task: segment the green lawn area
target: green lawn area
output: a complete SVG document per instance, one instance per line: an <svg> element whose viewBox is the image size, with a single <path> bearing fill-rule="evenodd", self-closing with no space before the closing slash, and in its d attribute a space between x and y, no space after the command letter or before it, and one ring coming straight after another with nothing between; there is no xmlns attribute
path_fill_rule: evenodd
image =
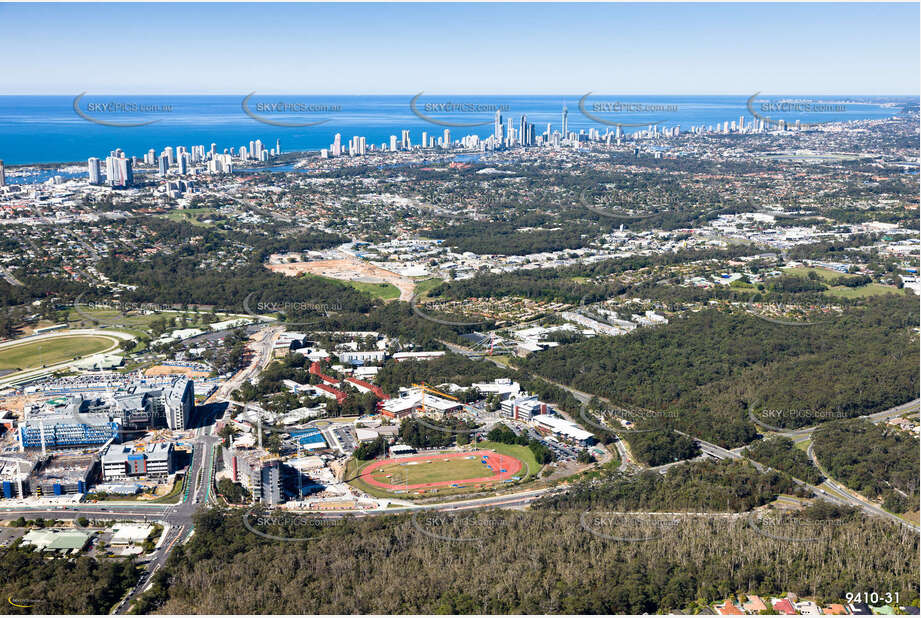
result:
<svg viewBox="0 0 921 618"><path fill-rule="evenodd" d="M95 308L81 305L78 311L73 308L69 310L67 318L69 323L79 323L87 327L93 327L93 320L98 320L101 326L107 325L111 326L118 325L120 330L129 331L135 334L147 334L149 326L153 321L163 318L170 320L181 316L182 312L167 311L147 314L130 312L126 315L114 309ZM204 327L200 322L194 322L195 316L191 313L186 314L188 322L188 327Z"/></svg>
<svg viewBox="0 0 921 618"><path fill-rule="evenodd" d="M862 298L890 293L902 293L895 286L888 286L876 283L870 283L866 285L854 288L843 286L839 286L829 287L824 293L831 296L835 296L843 298ZM783 269L785 273L801 277L807 277L810 272L814 272L818 275L820 279L826 282L847 275L843 273L829 269L813 267L795 267Z"/></svg>
<svg viewBox="0 0 921 618"><path fill-rule="evenodd" d="M153 503L164 504L173 504L178 503L181 499L185 485L186 476L184 473L182 476L175 479L173 487L169 493L152 501Z"/></svg>
<svg viewBox="0 0 921 618"><path fill-rule="evenodd" d="M496 442L486 441L476 443L476 447L480 449L493 450L498 453L515 457L522 461L525 465L519 475L522 481L526 481L536 477L541 467L537 462L532 451L527 446L515 445L510 445Z"/></svg>
<svg viewBox="0 0 921 618"><path fill-rule="evenodd" d="M164 216L170 220L178 222L187 222L197 226L210 227L214 224L202 222L202 219L207 219L211 215L218 211L213 208L192 208L190 209L175 210Z"/></svg>
<svg viewBox="0 0 921 618"><path fill-rule="evenodd" d="M855 288L851 288L846 286L838 286L832 287L825 291L825 294L846 298L863 298L877 295L894 294L900 294L904 292L893 286L888 286L876 283L869 283L867 285Z"/></svg>
<svg viewBox="0 0 921 618"><path fill-rule="evenodd" d="M383 481L398 484L404 471L409 473L407 484L425 483L464 478L475 478L492 475L492 472L479 463L480 459L472 460L461 459L449 464L458 466L452 470L445 464L418 464L414 466L388 466L385 473L382 468L374 476ZM396 493L371 485L356 477L359 470L372 463L368 461L357 461L353 458L348 461L345 477L355 487L374 497L387 498L413 499L419 497L437 497L471 493L478 489L470 487L455 488L448 486L437 488L437 492L426 491L423 495L411 490L407 493ZM510 445L487 441L476 443L476 449L491 450L503 455L509 455L522 461L524 465L519 475L520 481L513 483L499 483L495 490L507 486L520 486L521 483L535 479L541 467L528 447L517 445ZM378 473L394 475L391 479L378 477ZM425 466L431 466L431 470L425 470ZM475 450L472 444L469 450Z"/></svg>
<svg viewBox="0 0 921 618"><path fill-rule="evenodd" d="M823 280L829 280L844 276L844 273L825 268L811 267L795 267L791 268L786 268L782 269L784 273L800 277L807 277L809 272L814 272Z"/></svg>
<svg viewBox="0 0 921 618"><path fill-rule="evenodd" d="M803 451L803 452L807 452L809 447L811 443L811 439L809 439L799 442L795 442L795 447Z"/></svg>
<svg viewBox="0 0 921 618"><path fill-rule="evenodd" d="M351 287L361 292L367 293L373 297L385 300L392 300L398 298L400 295L399 289L391 283L374 283L342 280L304 272L302 276L322 279L342 285Z"/></svg>
<svg viewBox="0 0 921 618"><path fill-rule="evenodd" d="M105 337L89 335L75 335L71 336L61 336L43 340L26 342L0 349L0 369L26 369L50 365L97 353L112 347L113 343L111 339Z"/></svg>
<svg viewBox="0 0 921 618"><path fill-rule="evenodd" d="M384 300L392 300L400 297L400 292L398 288L392 284L388 283L375 283L350 281L345 283L361 292L367 293L374 297Z"/></svg>
<svg viewBox="0 0 921 618"><path fill-rule="evenodd" d="M79 311L73 308L69 310L67 317L70 328L98 328L102 327L131 334L137 337L152 336L150 325L153 321L163 318L168 320L177 319L177 328L181 328L181 317L183 313L179 311L169 311L146 314L135 312L130 312L126 315L114 309L94 308L80 305ZM186 328L199 328L207 331L207 325L200 321L195 321L197 316L193 311L184 314L187 319ZM144 347L136 348L132 351L140 351ZM205 316L204 312L197 315ZM225 319L222 315L218 319Z"/></svg>
<svg viewBox="0 0 921 618"><path fill-rule="evenodd" d="M422 461L392 464L378 469L372 476L375 481L391 484L399 484L404 483L408 485L483 477L495 474L477 459L454 458L449 460L433 461L429 463Z"/></svg>
<svg viewBox="0 0 921 618"><path fill-rule="evenodd" d="M430 278L416 282L414 290L415 294L421 296L426 294L443 282L443 280L439 278Z"/></svg>

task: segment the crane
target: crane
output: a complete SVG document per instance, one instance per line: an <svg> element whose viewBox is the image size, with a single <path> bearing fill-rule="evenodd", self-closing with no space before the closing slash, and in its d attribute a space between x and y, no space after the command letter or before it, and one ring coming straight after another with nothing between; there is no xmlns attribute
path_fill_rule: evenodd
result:
<svg viewBox="0 0 921 618"><path fill-rule="evenodd" d="M420 389L422 396L421 404L423 413L427 412L425 404L425 397L426 393L435 395L461 403L458 398L440 391L430 386L424 382L420 384L413 383L412 387Z"/></svg>
<svg viewBox="0 0 921 618"><path fill-rule="evenodd" d="M420 389L422 396L422 400L421 405L423 413L427 412L425 404L425 397L426 393L449 399L459 403L463 408L466 411L471 414L476 418L478 414L477 410L473 407L461 401L456 397L442 392L432 387L424 382L417 384L412 384L413 387ZM471 438L476 441L475 433Z"/></svg>

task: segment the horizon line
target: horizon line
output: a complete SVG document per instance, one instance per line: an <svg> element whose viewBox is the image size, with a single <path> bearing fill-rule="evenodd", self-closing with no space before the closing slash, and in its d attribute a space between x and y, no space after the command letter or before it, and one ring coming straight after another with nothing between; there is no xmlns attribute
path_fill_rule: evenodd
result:
<svg viewBox="0 0 921 618"><path fill-rule="evenodd" d="M250 94L240 91L218 92L102 92L94 93L83 91L88 96L243 96ZM585 96L585 92L568 93L558 92L431 92L421 91L427 96L563 96L580 97ZM647 92L613 92L587 91L593 96L751 96L752 92L685 92L679 93ZM921 97L921 93L887 93L877 94L850 92L774 92L760 91L756 93L768 96L848 96L875 97ZM261 92L256 91L254 96L414 96L420 93L406 92L371 93L363 92ZM0 93L0 96L77 96L81 93L67 92L18 92L14 93Z"/></svg>

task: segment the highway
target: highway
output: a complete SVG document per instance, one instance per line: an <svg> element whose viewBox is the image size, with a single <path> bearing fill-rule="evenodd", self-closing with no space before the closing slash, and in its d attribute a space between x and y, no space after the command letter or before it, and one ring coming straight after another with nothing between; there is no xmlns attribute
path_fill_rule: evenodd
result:
<svg viewBox="0 0 921 618"><path fill-rule="evenodd" d="M0 266L0 274L10 285L14 286L23 287L23 283L18 280L7 267Z"/></svg>
<svg viewBox="0 0 921 618"><path fill-rule="evenodd" d="M882 517L917 530L921 528L875 505L851 492L823 473L827 480L822 484L826 489L809 484L794 478L796 483L812 490L815 495L838 504L856 507L870 515ZM695 440L704 454L696 460L707 456L719 459L744 459L760 470L770 469L745 457L741 453L746 447L740 447L730 450L718 446L691 435L680 432L676 432ZM876 423L882 422L918 408L921 403L921 399L917 399L883 411L861 417ZM786 432L774 432L798 441L808 440L818 427L814 426ZM589 401L592 395L549 380L548 381L566 390L582 403ZM627 454L619 439L615 444L621 457L620 471L627 471ZM472 350L446 342L442 342L453 352L470 356L474 354ZM686 462L677 461L650 469L663 473L672 467ZM809 454L818 465L810 445ZM492 359L499 366L507 366ZM600 396L599 400L611 402Z"/></svg>
<svg viewBox="0 0 921 618"><path fill-rule="evenodd" d="M193 524L193 517L198 508L216 501L212 488L215 467L214 454L220 438L213 433L217 406L196 407L197 415L193 420L194 436L191 440L193 452L186 479L186 490L177 504L142 504L127 502L114 502L87 504L73 504L62 507L44 505L26 506L0 506L0 516L55 519L75 519L82 516L92 519L162 522L168 524L161 543L148 563L137 585L115 609L116 613L125 613L130 609L132 601L148 587L152 577L165 563L172 549L189 538ZM349 510L314 513L317 517L326 518L361 517L403 514L424 511L455 511L496 508L524 508L539 498L566 489L544 488L508 494L423 505L408 505L391 508L359 511ZM264 329L252 345L255 353L249 366L239 372L219 389L207 402L231 402L230 396L244 381L256 375L271 361L273 344L283 327L273 326ZM870 515L882 517L917 530L916 526L857 496L830 478L818 487L794 478L797 484L810 490L813 494L836 504L855 506ZM705 456L721 459L744 459L762 471L771 469L742 455L742 448L728 450L691 435L677 432L697 441ZM918 399L866 417L875 422L883 422L918 406ZM621 458L620 471L630 471L630 458L621 440L614 442ZM785 433L789 437L807 439L816 428L812 427ZM558 383L584 404L593 396ZM682 461L655 467L650 470L663 472ZM464 348L446 343L453 351L469 354ZM810 447L808 454L818 464Z"/></svg>
<svg viewBox="0 0 921 618"><path fill-rule="evenodd" d="M869 515L882 517L917 530L921 528L883 509L856 495L823 473L827 480L822 485L828 489L811 485L794 477L796 483L812 490L814 494L835 503L857 507ZM761 471L768 468L743 456L741 452L745 446L729 450L679 431L678 433L693 439L699 444L704 455L721 459L745 459ZM916 399L880 412L860 417L866 418L875 423L883 422L918 408L921 403L921 399ZM814 426L785 432L774 432L797 441L808 440L818 427ZM552 381L548 380L569 392L582 403L589 401L592 395ZM619 469L626 472L628 459L623 445L619 439L615 444L621 457L622 464ZM452 351L470 356L473 351L463 347L442 342ZM656 467L652 469L663 473L671 467L685 462L679 461ZM808 453L818 467L818 463L810 445ZM506 365L493 361L502 366Z"/></svg>
<svg viewBox="0 0 921 618"><path fill-rule="evenodd" d="M856 492L844 486L833 479L825 472L815 455L812 444L810 444L807 450L807 454L826 479L819 487L824 496L833 495L833 492L840 496L844 496L849 503L860 508L866 512L898 522L919 530L919 527L906 521L874 504Z"/></svg>
<svg viewBox="0 0 921 618"><path fill-rule="evenodd" d="M836 504L856 507L870 515L882 517L894 522L907 526L917 531L921 528L866 501L859 499L828 478L823 484L839 493L831 493L820 486L815 486L793 477L794 482L803 487L810 489L813 494ZM693 439L697 442L704 454L720 459L737 459L747 461L760 471L772 470L774 469L747 458L735 450L728 450L677 430L680 435Z"/></svg>
<svg viewBox="0 0 921 618"><path fill-rule="evenodd" d="M255 340L250 344L254 352L250 365L235 375L221 386L205 403L213 403L229 401L233 392L239 388L244 382L256 376L271 362L273 345L279 334L285 330L285 326L273 326L261 330Z"/></svg>
<svg viewBox="0 0 921 618"><path fill-rule="evenodd" d="M867 419L875 423L884 422L892 418L895 418L909 411L918 410L921 399L916 399L883 411L872 414L859 417ZM797 442L800 442L810 438L812 434L819 426L815 426L787 431L776 431L772 427L754 419L755 424L771 431L776 435L787 437Z"/></svg>

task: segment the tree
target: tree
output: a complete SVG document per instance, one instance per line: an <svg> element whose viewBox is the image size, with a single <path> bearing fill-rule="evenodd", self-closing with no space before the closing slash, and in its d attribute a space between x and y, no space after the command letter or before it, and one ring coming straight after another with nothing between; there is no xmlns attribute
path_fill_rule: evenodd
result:
<svg viewBox="0 0 921 618"><path fill-rule="evenodd" d="M362 443L354 452L355 459L363 461L369 461L386 453L388 442L382 435L374 440Z"/></svg>

